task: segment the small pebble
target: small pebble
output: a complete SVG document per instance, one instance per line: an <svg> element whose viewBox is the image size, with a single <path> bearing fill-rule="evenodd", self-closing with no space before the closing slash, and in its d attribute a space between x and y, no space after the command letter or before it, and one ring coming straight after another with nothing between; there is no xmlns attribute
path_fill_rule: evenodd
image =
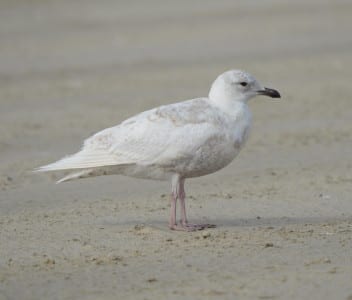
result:
<svg viewBox="0 0 352 300"><path fill-rule="evenodd" d="M134 229L138 231L144 229L145 227L145 225L143 224L138 224L134 226Z"/></svg>
<svg viewBox="0 0 352 300"><path fill-rule="evenodd" d="M47 258L49 259L46 259L44 263L47 265L54 265L55 264L55 260L53 259Z"/></svg>
<svg viewBox="0 0 352 300"><path fill-rule="evenodd" d="M210 237L211 235L209 231L205 231L203 232L202 233L202 237L205 239Z"/></svg>

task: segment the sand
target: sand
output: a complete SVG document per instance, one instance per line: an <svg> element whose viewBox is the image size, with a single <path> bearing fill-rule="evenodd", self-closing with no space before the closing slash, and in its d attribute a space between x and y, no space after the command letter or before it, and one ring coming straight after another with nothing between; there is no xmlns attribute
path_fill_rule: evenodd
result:
<svg viewBox="0 0 352 300"><path fill-rule="evenodd" d="M92 1L7 0L0 3L0 299L343 299L352 300L352 125L351 105L352 34L352 5L351 1L242 1ZM214 174L186 182L187 202L190 220L215 223L218 228L194 233L174 232L167 229L170 184L116 176L89 179L58 185L53 184L62 174L32 174L30 170L78 150L84 138L101 129L117 124L129 116L155 106L206 95L211 83L217 75L230 68L242 68L254 74L261 82L282 92L282 101L261 97L250 102L254 120L251 138L239 157L228 167Z"/></svg>

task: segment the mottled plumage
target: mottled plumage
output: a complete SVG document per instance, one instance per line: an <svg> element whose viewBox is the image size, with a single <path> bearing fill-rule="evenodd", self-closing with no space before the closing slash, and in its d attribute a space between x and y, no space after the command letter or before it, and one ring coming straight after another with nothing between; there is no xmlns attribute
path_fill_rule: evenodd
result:
<svg viewBox="0 0 352 300"><path fill-rule="evenodd" d="M247 104L247 100L259 94L263 94L273 97L281 97L275 90L264 88L250 75L242 71L234 70L222 74L215 81L212 86L208 97L194 99L163 106L146 111L128 119L118 125L99 132L86 140L81 151L51 164L41 167L38 171L72 170L73 172L59 181L60 182L81 178L101 175L118 174L147 179L173 180L172 212L170 222L170 228L190 230L203 229L206 225L198 225L190 226L187 222L184 205L184 190L183 185L186 178L202 176L212 173L228 165L237 155L247 139L251 122L251 115ZM175 220L175 209L177 197L181 202L181 209L182 221L180 227Z"/></svg>

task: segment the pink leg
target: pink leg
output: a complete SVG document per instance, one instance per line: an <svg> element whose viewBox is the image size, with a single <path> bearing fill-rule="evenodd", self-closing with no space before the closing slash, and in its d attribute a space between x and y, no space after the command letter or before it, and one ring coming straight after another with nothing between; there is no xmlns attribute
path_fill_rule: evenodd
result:
<svg viewBox="0 0 352 300"><path fill-rule="evenodd" d="M173 229L173 227L177 225L176 220L176 209L177 195L173 193L171 195L171 202L170 213L169 228L172 229Z"/></svg>
<svg viewBox="0 0 352 300"><path fill-rule="evenodd" d="M202 230L206 228L214 228L216 225L206 224L189 224L187 219L186 212L185 200L184 179L177 175L173 178L172 183L171 208L170 219L169 225L170 229L174 230L191 231ZM179 226L176 222L176 204L178 198L180 201L180 206L181 220Z"/></svg>
<svg viewBox="0 0 352 300"><path fill-rule="evenodd" d="M172 179L172 183L171 202L170 211L169 228L172 230L181 230L177 224L176 219L176 207L179 191L178 193L179 187L179 180L180 180L178 175L175 175Z"/></svg>
<svg viewBox="0 0 352 300"><path fill-rule="evenodd" d="M180 204L181 222L183 225L188 223L187 217L186 215L185 198L184 181L186 180L182 179L180 181L179 194Z"/></svg>

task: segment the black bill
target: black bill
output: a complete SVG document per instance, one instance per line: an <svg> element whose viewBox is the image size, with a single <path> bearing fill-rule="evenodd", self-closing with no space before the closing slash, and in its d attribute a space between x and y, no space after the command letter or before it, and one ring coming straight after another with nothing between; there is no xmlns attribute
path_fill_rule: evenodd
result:
<svg viewBox="0 0 352 300"><path fill-rule="evenodd" d="M279 92L277 90L268 88L264 88L264 90L257 91L259 95L263 95L268 96L274 98L281 98L281 96Z"/></svg>

